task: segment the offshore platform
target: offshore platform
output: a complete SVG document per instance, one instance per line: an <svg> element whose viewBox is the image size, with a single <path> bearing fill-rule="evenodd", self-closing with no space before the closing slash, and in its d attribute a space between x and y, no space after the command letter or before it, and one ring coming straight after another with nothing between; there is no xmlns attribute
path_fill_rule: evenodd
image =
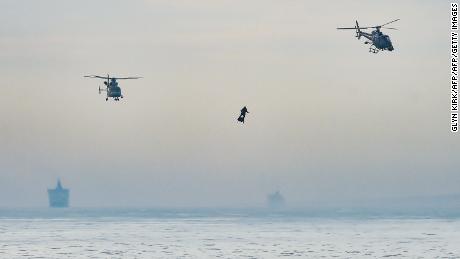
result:
<svg viewBox="0 0 460 259"><path fill-rule="evenodd" d="M53 208L64 208L69 206L69 189L67 189L63 188L59 179L58 179L56 188L54 189L48 189L49 206Z"/></svg>

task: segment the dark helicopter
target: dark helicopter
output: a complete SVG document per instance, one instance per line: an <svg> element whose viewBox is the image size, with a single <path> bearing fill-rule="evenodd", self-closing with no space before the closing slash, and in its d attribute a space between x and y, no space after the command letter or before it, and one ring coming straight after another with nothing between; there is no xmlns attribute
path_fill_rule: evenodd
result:
<svg viewBox="0 0 460 259"><path fill-rule="evenodd" d="M121 89L118 84L117 80L136 79L143 78L141 77L111 77L108 75L105 77L94 75L88 75L83 77L92 78L97 78L107 80L105 81L104 82L105 88L101 88L99 85L99 93L100 95L102 91L106 91L107 95L106 96L106 100L107 102L109 98L113 98L115 101L119 101L119 98L123 98L123 96L121 92Z"/></svg>
<svg viewBox="0 0 460 259"><path fill-rule="evenodd" d="M363 36L370 41L365 41L365 44L370 44L369 52L376 53L380 50L381 51L386 50L391 51L395 50L389 36L384 34L380 30L380 28L397 30L396 28L384 27L389 24L401 19L398 19L391 21L381 25L364 27L359 27L357 20L355 27L344 27L336 28L340 30L343 29L356 29L356 36L358 40ZM375 28L375 30L370 33L364 32L360 29L368 29L370 28Z"/></svg>

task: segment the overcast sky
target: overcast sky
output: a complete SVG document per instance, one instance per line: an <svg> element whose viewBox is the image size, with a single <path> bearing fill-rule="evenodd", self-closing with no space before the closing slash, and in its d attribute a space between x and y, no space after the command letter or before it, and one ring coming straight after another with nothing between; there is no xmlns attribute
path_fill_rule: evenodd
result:
<svg viewBox="0 0 460 259"><path fill-rule="evenodd" d="M58 176L71 191L71 205L77 206L262 206L269 192L280 190L291 205L298 206L398 197L460 194L460 136L450 132L449 89L449 1L384 1L216 0L188 1L184 0L134 1L93 0L71 1L47 0L2 0L0 4L0 206L47 206L47 188L54 186ZM368 46L354 37L354 31L337 31L338 26L353 26L356 18L363 27L381 24L397 18L402 19L393 25L400 30L387 30L396 50L375 55L368 52ZM120 81L125 98L119 102L107 101L97 90L102 81L83 78L83 74L108 74L119 76L144 76L142 80ZM245 104L250 112L244 125L236 123L239 111Z"/></svg>

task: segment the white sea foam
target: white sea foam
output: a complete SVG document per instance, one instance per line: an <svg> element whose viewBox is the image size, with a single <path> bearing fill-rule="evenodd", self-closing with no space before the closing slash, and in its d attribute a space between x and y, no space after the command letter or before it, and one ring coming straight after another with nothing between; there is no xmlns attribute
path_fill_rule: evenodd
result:
<svg viewBox="0 0 460 259"><path fill-rule="evenodd" d="M298 218L294 219L249 217L149 218L80 218L58 219L0 219L0 258L182 258L269 258L288 257L311 258L460 258L460 220L454 219L320 219Z"/></svg>

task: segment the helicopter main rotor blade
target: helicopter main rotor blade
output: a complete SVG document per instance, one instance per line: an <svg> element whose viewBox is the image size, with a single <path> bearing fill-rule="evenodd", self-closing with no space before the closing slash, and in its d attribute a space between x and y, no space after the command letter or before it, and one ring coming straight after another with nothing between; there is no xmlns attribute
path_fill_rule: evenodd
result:
<svg viewBox="0 0 460 259"><path fill-rule="evenodd" d="M337 29L341 30L342 29L351 29L355 30L358 29L357 27L338 27ZM363 27L359 26L359 28L360 29L364 29L375 28L377 27Z"/></svg>
<svg viewBox="0 0 460 259"><path fill-rule="evenodd" d="M114 79L118 80L133 79L140 79L144 77L111 77Z"/></svg>
<svg viewBox="0 0 460 259"><path fill-rule="evenodd" d="M90 75L86 75L83 77L90 78L98 78L107 80L114 79L118 80L133 79L139 79L144 77L110 77L109 75L105 76Z"/></svg>
<svg viewBox="0 0 460 259"><path fill-rule="evenodd" d="M373 29L380 28L387 29L398 30L397 28L389 27L376 26L368 27L361 27L360 25L359 29L366 29L375 28ZM341 27L336 29L339 29L337 30L351 29L355 30L358 28L346 27Z"/></svg>
<svg viewBox="0 0 460 259"><path fill-rule="evenodd" d="M359 29L369 29L373 28L375 29L379 28L378 29L382 28L389 29L397 30L396 28L388 27L383 27L389 24L400 20L401 19L395 19L395 20L388 22L384 24L375 26L371 26L363 27L359 26ZM355 27L338 27L340 28L336 28L339 29L358 29Z"/></svg>
<svg viewBox="0 0 460 259"><path fill-rule="evenodd" d="M389 24L400 20L401 19L395 19L395 20L388 22L382 25L379 26L382 27Z"/></svg>
<svg viewBox="0 0 460 259"><path fill-rule="evenodd" d="M106 77L99 76L95 75L86 75L83 77L90 78L97 78L106 79Z"/></svg>

